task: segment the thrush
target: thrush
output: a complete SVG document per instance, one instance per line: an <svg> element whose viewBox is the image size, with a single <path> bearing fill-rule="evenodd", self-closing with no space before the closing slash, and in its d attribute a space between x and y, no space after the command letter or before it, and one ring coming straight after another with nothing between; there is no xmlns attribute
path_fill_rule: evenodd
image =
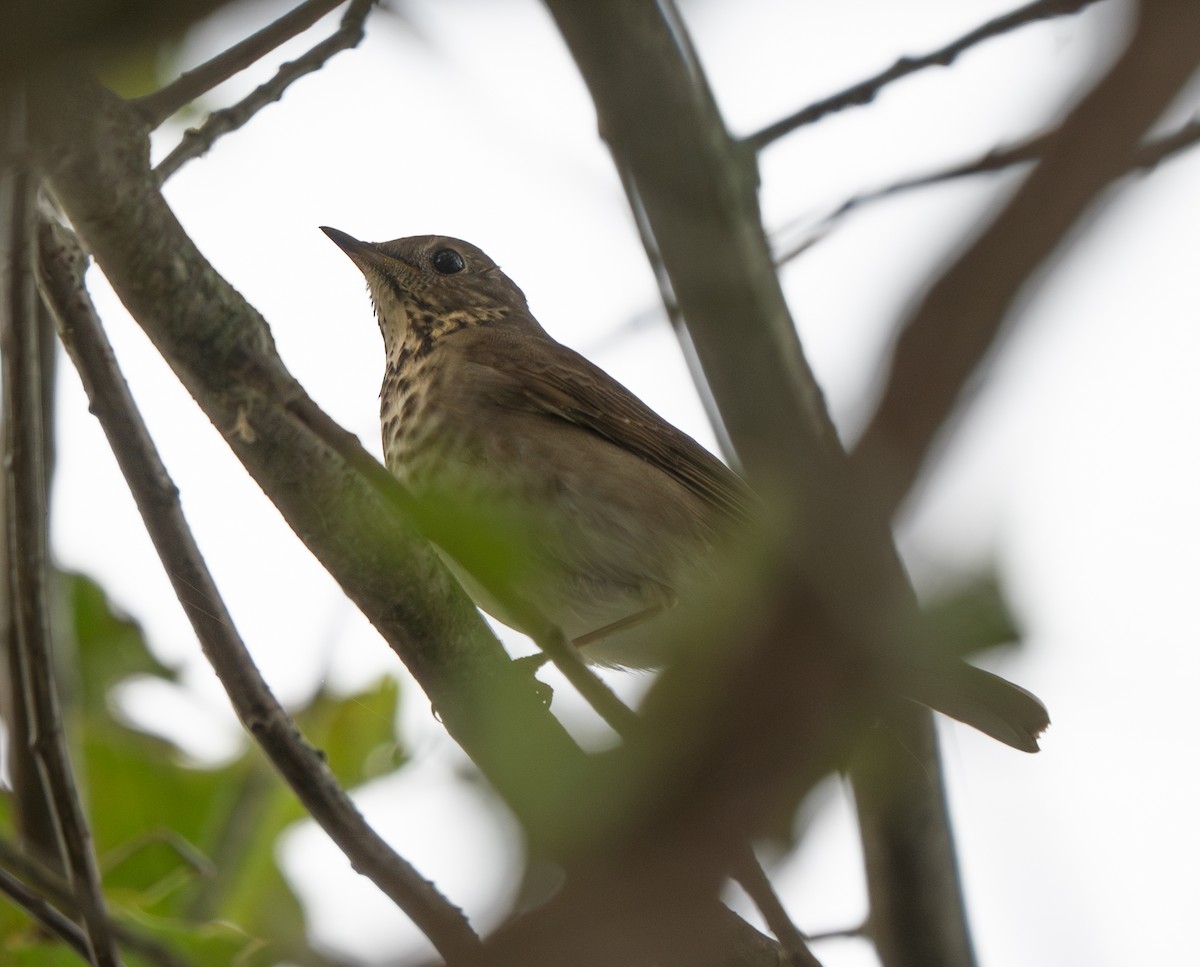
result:
<svg viewBox="0 0 1200 967"><path fill-rule="evenodd" d="M697 605L705 593L722 581L725 556L757 515L758 500L744 481L698 443L663 419L607 373L551 337L534 318L523 293L482 250L467 242L446 236L418 236L371 244L326 226L323 231L347 254L366 278L387 355L379 408L385 464L436 523L429 534L445 562L480 608L517 630L532 633L529 614L552 623L589 661L632 668L653 668L665 662L661 616ZM1040 702L1023 688L958 661L951 688L921 688L918 699L1025 751L1037 750L1036 736L1049 721ZM438 544L437 531L454 535Z"/></svg>

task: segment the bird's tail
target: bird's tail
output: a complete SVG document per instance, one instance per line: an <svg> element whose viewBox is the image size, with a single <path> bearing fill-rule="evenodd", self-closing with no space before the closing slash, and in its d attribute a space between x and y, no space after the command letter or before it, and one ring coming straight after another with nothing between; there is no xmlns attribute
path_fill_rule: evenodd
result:
<svg viewBox="0 0 1200 967"><path fill-rule="evenodd" d="M1040 700L1027 690L1001 677L961 661L954 661L933 667L925 666L907 682L904 691L907 697L973 727L1018 750L1032 753L1039 751L1038 738L1050 723L1048 712Z"/></svg>

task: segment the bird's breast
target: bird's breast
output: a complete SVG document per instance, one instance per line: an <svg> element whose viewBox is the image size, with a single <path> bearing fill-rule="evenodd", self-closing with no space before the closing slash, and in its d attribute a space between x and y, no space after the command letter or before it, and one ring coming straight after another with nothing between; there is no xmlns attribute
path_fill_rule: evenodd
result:
<svg viewBox="0 0 1200 967"><path fill-rule="evenodd" d="M427 354L419 357L403 354L390 361L383 382L380 398L380 414L383 452L388 470L410 488L417 483L423 465L428 462L429 452L439 436L441 420L436 408L430 406L431 389L439 367L436 358Z"/></svg>

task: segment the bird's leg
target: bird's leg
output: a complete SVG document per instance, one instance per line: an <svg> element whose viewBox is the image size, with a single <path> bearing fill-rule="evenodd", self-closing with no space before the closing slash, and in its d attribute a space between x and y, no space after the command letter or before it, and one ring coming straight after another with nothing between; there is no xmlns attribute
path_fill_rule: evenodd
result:
<svg viewBox="0 0 1200 967"><path fill-rule="evenodd" d="M572 639L572 644L579 649L593 642L601 640L615 633L640 624L675 606L678 599L674 590L654 584L654 589L658 592L656 600L646 608Z"/></svg>
<svg viewBox="0 0 1200 967"><path fill-rule="evenodd" d="M580 649L587 645L605 638L617 632L641 623L674 606L675 600L673 595L655 604L570 640L571 644ZM550 659L544 652L516 659L517 663L534 673Z"/></svg>
<svg viewBox="0 0 1200 967"><path fill-rule="evenodd" d="M673 596L670 600L659 602L637 612L570 640L570 644L578 651L585 646L626 628L634 626L657 615L675 603ZM550 659L550 655L543 651L536 654L521 657L515 660L519 666L533 677ZM539 681L541 697L544 704L549 705L553 695L552 687Z"/></svg>
<svg viewBox="0 0 1200 967"><path fill-rule="evenodd" d="M657 603L642 610L572 639L572 644L578 649L596 641L601 640L619 631L636 625L651 618L670 606L661 603Z"/></svg>

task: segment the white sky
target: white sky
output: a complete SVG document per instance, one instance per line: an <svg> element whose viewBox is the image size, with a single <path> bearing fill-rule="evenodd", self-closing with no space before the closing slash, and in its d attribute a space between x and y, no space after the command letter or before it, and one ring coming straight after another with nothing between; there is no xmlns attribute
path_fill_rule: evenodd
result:
<svg viewBox="0 0 1200 967"><path fill-rule="evenodd" d="M1194 963L1192 929L1199 862L1195 697L1199 680L1195 605L1200 566L1200 461L1197 457L1200 155L1194 151L1120 191L1025 300L1006 345L911 513L902 544L920 581L996 562L1028 633L1024 649L991 662L1045 699L1055 722L1038 757L1023 756L955 724L943 728L953 806L980 960L985 967ZM359 50L343 54L169 182L167 197L202 251L267 316L285 362L322 406L378 454L377 397L382 348L360 276L315 226L328 223L371 241L436 231L477 242L520 284L549 332L595 359L670 420L712 445L675 341L662 319L618 339L613 333L658 300L582 83L543 9L533 0L406 3L414 30L378 11ZM244 636L281 699L299 701L322 679L346 688L403 670L282 522L96 275L92 284L137 397L183 495L186 511ZM763 155L763 202L771 229L819 218L853 193L1015 140L1075 94L1098 49L1110 50L1122 10L1111 0L1081 17L1035 26L891 88L875 102L792 136ZM908 55L925 53L1010 6L997 0L844 0L825 2L689 3L685 13L729 124L741 135ZM841 427L860 427L890 327L962 235L976 229L1003 178L917 192L862 210L783 272L803 341ZM170 734L202 760L229 754L239 735L159 566L72 371L63 366L53 543L62 564L92 572L147 629L161 656L186 668L186 693L135 685L124 694L131 717L161 722L170 700ZM456 777L463 759L412 689L402 723L417 752L413 766L363 793L361 804L403 853L485 925L503 901L512 832L485 797ZM416 950L413 931L308 824L291 834L284 864L311 905L318 942L375 958ZM854 833L833 783L801 852L779 872L794 916L806 931L850 926L865 909ZM183 55L189 67L279 13L280 3L233 8L189 34ZM863 944L849 940L817 949L827 967L875 963ZM271 71L257 70L224 86L212 106L241 95ZM329 21L270 61L292 58L331 28ZM579 709L562 685L555 706L575 722ZM155 141L160 158L181 132L173 126Z"/></svg>

